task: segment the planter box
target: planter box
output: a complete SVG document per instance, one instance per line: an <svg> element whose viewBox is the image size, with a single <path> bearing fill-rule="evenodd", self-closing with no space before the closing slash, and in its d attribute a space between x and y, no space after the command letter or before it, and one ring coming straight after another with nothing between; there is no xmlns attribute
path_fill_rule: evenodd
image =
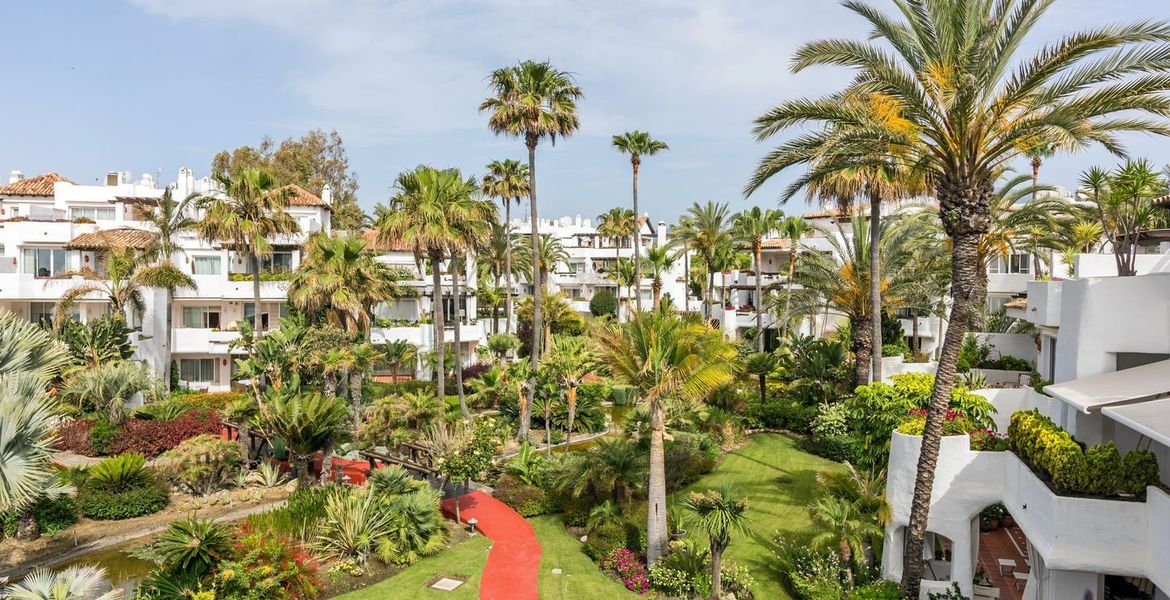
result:
<svg viewBox="0 0 1170 600"><path fill-rule="evenodd" d="M1031 387L1031 371L1000 370L998 369L972 369L982 374L986 377L988 387Z"/></svg>

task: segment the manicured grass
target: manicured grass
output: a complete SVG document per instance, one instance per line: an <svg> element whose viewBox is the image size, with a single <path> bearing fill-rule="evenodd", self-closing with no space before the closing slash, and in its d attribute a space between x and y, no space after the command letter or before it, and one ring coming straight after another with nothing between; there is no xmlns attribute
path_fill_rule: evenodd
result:
<svg viewBox="0 0 1170 600"><path fill-rule="evenodd" d="M621 584L605 576L598 567L582 550L583 545L567 532L559 515L549 515L530 520L542 548L542 557L539 574L539 595L542 600L582 600L598 598L636 598L642 597L629 591ZM553 568L560 568L563 572L558 575L552 573Z"/></svg>
<svg viewBox="0 0 1170 600"><path fill-rule="evenodd" d="M477 600L479 593L479 584L492 542L482 535L477 535L434 556L424 558L401 572L372 586L337 597L337 600L413 600L421 598L442 598L450 600ZM438 577L453 575L465 580L464 584L452 592L431 589L426 585Z"/></svg>
<svg viewBox="0 0 1170 600"><path fill-rule="evenodd" d="M807 533L812 525L806 507L813 500L817 473L824 470L842 468L836 463L804 452L797 448L797 439L779 434L760 434L752 436L745 446L725 456L715 470L688 488L670 497L667 504L682 512L681 502L687 492L730 485L738 496L748 496L750 522L746 533L735 535L725 557L747 568L756 580L755 598L786 599L792 598L784 588L774 560L775 540L778 533L790 538ZM701 532L691 531L688 535L705 543L706 539ZM676 517L684 516L679 512L675 512Z"/></svg>

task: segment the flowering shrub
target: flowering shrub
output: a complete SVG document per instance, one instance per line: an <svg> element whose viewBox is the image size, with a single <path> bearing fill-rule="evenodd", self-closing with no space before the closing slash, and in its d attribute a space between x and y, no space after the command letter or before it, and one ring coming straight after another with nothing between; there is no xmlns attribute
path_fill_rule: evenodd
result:
<svg viewBox="0 0 1170 600"><path fill-rule="evenodd" d="M220 597L244 600L297 600L317 598L321 588L317 575L317 566L309 553L286 539L252 531L246 526L239 529L230 559L220 562L214 577Z"/></svg>
<svg viewBox="0 0 1170 600"><path fill-rule="evenodd" d="M1002 434L989 429L977 429L970 432L970 449L976 451L1003 451L1007 450L1009 445L1006 433Z"/></svg>
<svg viewBox="0 0 1170 600"><path fill-rule="evenodd" d="M691 596L694 591L691 575L686 572L666 566L662 562L657 562L650 568L649 575L653 589L669 597L680 598L686 598Z"/></svg>
<svg viewBox="0 0 1170 600"><path fill-rule="evenodd" d="M173 396L173 398L184 406L207 411L214 411L221 414L225 407L234 402L247 398L246 394L239 392L197 392L178 396Z"/></svg>
<svg viewBox="0 0 1170 600"><path fill-rule="evenodd" d="M962 435L967 433L974 427L963 411L955 409L948 408L945 417L943 431L944 436ZM910 409L908 413L910 418L898 427L898 432L909 435L922 436L925 429L927 409Z"/></svg>
<svg viewBox="0 0 1170 600"><path fill-rule="evenodd" d="M626 588L640 594L646 594L650 588L649 577L638 556L628 549L619 547L609 552L601 563L601 567L604 572L618 578Z"/></svg>
<svg viewBox="0 0 1170 600"><path fill-rule="evenodd" d="M219 435L222 429L222 422L218 416L200 411L192 411L176 419L158 421L131 419L122 424L109 446L109 454L120 454L129 452L140 453L148 457L154 457L177 446L184 440L203 434Z"/></svg>

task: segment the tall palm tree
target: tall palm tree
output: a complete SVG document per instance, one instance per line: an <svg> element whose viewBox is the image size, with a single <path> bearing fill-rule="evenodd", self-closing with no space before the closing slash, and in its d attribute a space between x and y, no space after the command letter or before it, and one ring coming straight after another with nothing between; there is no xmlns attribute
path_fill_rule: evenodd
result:
<svg viewBox="0 0 1170 600"><path fill-rule="evenodd" d="M529 194L528 181L529 175L527 166L517 160L506 159L502 161L494 161L487 165L488 172L482 179L482 188L485 195L499 199L503 205L505 210L503 229L505 267L502 272L507 279L503 284L506 289L505 312L505 333L511 333L511 323L513 312L512 289L514 272L512 266L511 206L513 202L519 205L520 199Z"/></svg>
<svg viewBox="0 0 1170 600"><path fill-rule="evenodd" d="M158 236L145 252L154 260L162 262L170 262L175 255L183 253L183 249L176 239L178 235L195 229L198 221L191 216L193 204L196 196L192 195L180 201L173 198L171 188L168 187L159 200L156 210L146 215L146 223Z"/></svg>
<svg viewBox="0 0 1170 600"><path fill-rule="evenodd" d="M779 229L784 219L783 213L777 210L765 209L756 206L735 215L732 229L733 235L740 243L748 246L752 250L754 272L755 270L757 352L765 352L765 345L763 323L763 315L765 304L763 292L761 267L762 263L762 241L771 233Z"/></svg>
<svg viewBox="0 0 1170 600"><path fill-rule="evenodd" d="M1116 153L1123 150L1118 134L1133 131L1170 135L1170 126L1158 118L1170 111L1170 80L1149 70L1170 60L1170 25L1150 21L1100 28L1070 36L1029 56L1019 57L1026 38L1053 3L1028 0L895 0L896 18L861 0L843 4L873 26L870 40L842 39L810 42L796 52L793 67L796 71L819 65L841 65L854 71L848 88L817 99L800 99L779 104L757 120L755 133L760 141L795 126L805 132L781 145L765 158L760 168L771 169L801 162L844 126L850 132L843 144L859 146L854 156L867 156L881 148L900 147L895 156L924 175L939 199L945 230L952 239L952 318L943 346L928 413L908 529L901 591L908 597L918 597L927 517L946 408L954 381L954 367L973 307L971 289L977 277L977 243L989 225L989 200L1000 168L1040 143L1052 143L1062 150L1076 150L1095 142ZM875 125L868 103L842 103L844 96L875 97L913 126L902 130Z"/></svg>
<svg viewBox="0 0 1170 600"><path fill-rule="evenodd" d="M395 340L393 341L387 341L383 348L383 360L389 364L392 375L396 376L400 370L401 366L408 363L413 364L417 357L418 347L404 340Z"/></svg>
<svg viewBox="0 0 1170 600"><path fill-rule="evenodd" d="M700 529L708 534L711 563L711 589L713 598L720 598L722 594L722 577L721 570L723 553L729 546L733 532L743 532L747 524L748 499L746 497L736 498L729 487L723 487L718 490L709 489L704 492L691 492L682 504L687 511L683 521L696 529Z"/></svg>
<svg viewBox="0 0 1170 600"><path fill-rule="evenodd" d="M524 240L526 254L532 255L537 261L534 268L530 272L534 274L537 279L531 281L534 287L546 288L549 275L555 268L558 263L567 263L569 256L562 243L559 239L549 234L541 234L539 238L538 246L533 253L529 240ZM541 293L547 293L546 289Z"/></svg>
<svg viewBox="0 0 1170 600"><path fill-rule="evenodd" d="M477 249L475 256L481 280L485 275L490 275L495 284L501 291L501 299L506 303L505 310L506 323L504 332L511 333L511 323L514 313L514 306L512 289L518 273L531 272L531 257L524 253L526 246L524 238L518 237L511 234L510 226L505 223L496 223L492 222L486 244ZM498 325L493 325L497 328L492 331L498 331Z"/></svg>
<svg viewBox="0 0 1170 600"><path fill-rule="evenodd" d="M147 255L133 248L110 246L106 252L106 274L98 274L91 270L70 270L57 273L52 279L70 279L77 277L84 279L62 293L56 305L54 322L62 325L68 317L68 311L88 295L101 295L109 303L114 314L125 318L129 314L136 318L142 318L146 308L143 292L146 288L161 288L171 294L178 289L196 289L196 284L190 276L168 262L153 265Z"/></svg>
<svg viewBox="0 0 1170 600"><path fill-rule="evenodd" d="M287 192L277 188L276 178L267 171L256 169L245 169L232 174L218 173L212 176L223 192L194 198L195 206L204 212L196 227L200 237L210 242L222 242L233 250L247 255L252 269L255 335L262 336L261 309L261 259L272 255L271 242L279 236L297 233L301 230L296 221L284 210L289 202Z"/></svg>
<svg viewBox="0 0 1170 600"><path fill-rule="evenodd" d="M699 256L706 266L708 282L704 304L704 313L710 318L711 293L714 286L714 270L711 265L715 262L715 255L721 246L725 246L731 241L731 222L727 204L710 202L702 205L696 202L691 206L680 220L679 225L669 232L674 242Z"/></svg>
<svg viewBox="0 0 1170 600"><path fill-rule="evenodd" d="M597 232L599 236L611 239L614 245L615 257L613 272L617 270L621 259L620 252L621 246L620 241L627 238L635 237L638 232L638 219L636 213L631 209L620 207L615 207L598 216ZM621 291L619 285L617 297L620 304L621 296Z"/></svg>
<svg viewBox="0 0 1170 600"><path fill-rule="evenodd" d="M379 242L388 242L394 240L408 245L418 260L425 256L432 268L432 305L434 328L434 347L441 350L436 353L437 395L442 399L445 395L444 358L445 332L441 273L441 263L454 247L462 247L473 231L478 231L491 221L495 211L486 202L476 199L478 186L474 178L464 179L458 169L440 169L424 165L399 174L395 186L396 191L388 206L379 204L374 211Z"/></svg>
<svg viewBox="0 0 1170 600"><path fill-rule="evenodd" d="M670 400L697 400L734 379L736 351L720 332L705 325L685 320L676 315L661 310L637 314L627 323L607 323L595 330L594 336L604 363L608 365L615 379L634 388L642 401L650 406L650 465L648 498L647 549L648 564L652 564L665 553L667 533L667 515L664 461L665 403Z"/></svg>
<svg viewBox="0 0 1170 600"><path fill-rule="evenodd" d="M786 290L782 321L783 333L787 333L789 324L791 289L793 278L795 273L801 240L812 232L813 228L809 222L798 216L789 216L781 223L780 230L783 236L789 243L789 256L788 271L785 286Z"/></svg>
<svg viewBox="0 0 1170 600"><path fill-rule="evenodd" d="M359 237L345 236L332 237L324 233L314 235L307 245L307 253L294 274L289 286L288 295L290 303L298 309L309 314L323 312L327 323L342 328L352 335L368 338L373 319L373 310L376 305L405 293L399 283L405 276L381 262L367 249L365 240Z"/></svg>
<svg viewBox="0 0 1170 600"><path fill-rule="evenodd" d="M536 178L536 149L541 140L547 137L554 146L558 137L567 138L580 129L576 103L583 98L583 93L569 73L554 68L548 61L542 62L527 60L514 66L497 69L490 76L490 85L493 95L480 104L479 111L490 111L489 127L494 133L523 138L528 152L528 194L530 202L531 246L533 253L532 265L535 270L539 266L538 247L539 227ZM536 387L536 375L541 354L540 338L542 327L540 296L545 292L534 285L533 341L530 356L532 378L527 388L529 407ZM527 436L528 416L525 412L521 417L520 436Z"/></svg>
<svg viewBox="0 0 1170 600"><path fill-rule="evenodd" d="M612 136L612 145L620 153L629 155L632 168L632 208L637 222L633 245L634 255L636 310L641 311L641 252L640 247L641 227L638 200L638 179L642 156L652 156L658 153L669 149L668 145L661 141L653 139L649 132L636 130Z"/></svg>
<svg viewBox="0 0 1170 600"><path fill-rule="evenodd" d="M568 414L566 434L566 444L570 443L576 415L578 388L585 376L600 368L599 358L585 336L567 336L561 337L553 336L551 343L543 365L565 392Z"/></svg>
<svg viewBox="0 0 1170 600"><path fill-rule="evenodd" d="M669 246L655 246L647 249L646 254L646 259L649 270L649 275L651 282L653 301L653 309L658 310L660 305L663 283L663 277L669 273L678 257Z"/></svg>

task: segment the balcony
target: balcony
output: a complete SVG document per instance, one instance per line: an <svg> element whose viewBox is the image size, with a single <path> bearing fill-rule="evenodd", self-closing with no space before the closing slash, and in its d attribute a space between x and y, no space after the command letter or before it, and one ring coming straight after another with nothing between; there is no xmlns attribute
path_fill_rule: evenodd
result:
<svg viewBox="0 0 1170 600"><path fill-rule="evenodd" d="M185 354L228 354L230 344L239 338L239 332L204 328L178 328L173 330L172 353Z"/></svg>
<svg viewBox="0 0 1170 600"><path fill-rule="evenodd" d="M1030 281L1027 287L1028 306L1025 318L1036 326L1047 327L1059 327L1061 312L1061 299L1062 281Z"/></svg>

